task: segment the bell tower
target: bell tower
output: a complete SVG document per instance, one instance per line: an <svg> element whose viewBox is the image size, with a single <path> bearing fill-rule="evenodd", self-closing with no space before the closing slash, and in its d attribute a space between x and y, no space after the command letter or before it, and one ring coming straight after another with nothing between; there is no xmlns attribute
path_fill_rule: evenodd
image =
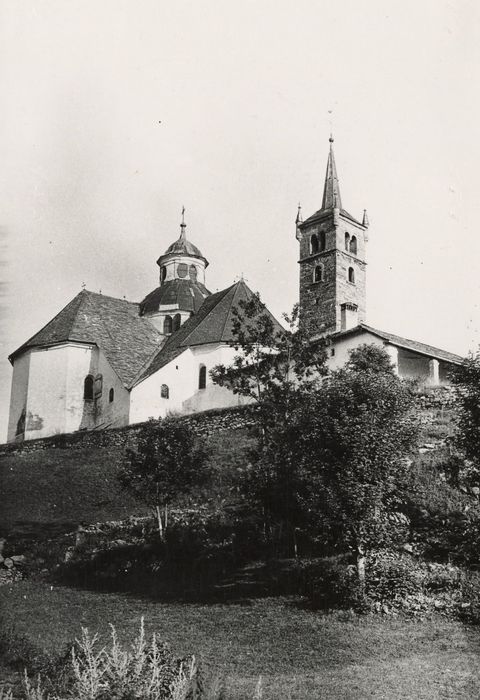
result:
<svg viewBox="0 0 480 700"><path fill-rule="evenodd" d="M333 148L334 138L330 136L330 145L321 208L303 222L299 205L296 223L296 236L300 246L299 264L300 268L300 322L312 338L323 336L351 328L365 321L366 313L366 243L368 239L368 219L365 209L361 223L343 208L341 198Z"/></svg>

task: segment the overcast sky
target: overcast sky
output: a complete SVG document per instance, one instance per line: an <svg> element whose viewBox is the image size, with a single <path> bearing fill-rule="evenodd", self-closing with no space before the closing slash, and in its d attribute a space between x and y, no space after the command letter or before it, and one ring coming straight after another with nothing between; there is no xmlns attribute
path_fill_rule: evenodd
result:
<svg viewBox="0 0 480 700"><path fill-rule="evenodd" d="M0 270L8 286L4 301L0 359L0 439L4 439L11 373L7 355L50 320L82 288L139 301L158 284L156 259L178 235L182 204L186 206L187 235L210 261L206 282L211 292L229 285L242 274L276 315L291 309L298 296L298 253L293 221L300 200L305 218L320 206L332 121L343 206L358 217L366 206L371 222L367 275L367 317L371 325L463 354L480 343L479 127L480 121L480 4L474 0L294 0L0 0L0 253L7 262Z"/></svg>

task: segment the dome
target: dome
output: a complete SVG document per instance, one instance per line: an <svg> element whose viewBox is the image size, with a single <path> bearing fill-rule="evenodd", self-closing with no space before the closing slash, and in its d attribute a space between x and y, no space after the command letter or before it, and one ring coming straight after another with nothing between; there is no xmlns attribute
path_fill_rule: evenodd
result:
<svg viewBox="0 0 480 700"><path fill-rule="evenodd" d="M204 259L204 257L199 249L193 244L184 237L180 236L177 240L168 247L164 255L177 254L186 255L199 258Z"/></svg>
<svg viewBox="0 0 480 700"><path fill-rule="evenodd" d="M203 284L191 280L175 279L165 282L146 296L140 304L140 311L141 315L154 313L159 310L159 306L176 307L182 311L187 311L191 313L196 313L205 299L210 293Z"/></svg>
<svg viewBox="0 0 480 700"><path fill-rule="evenodd" d="M208 262L199 249L194 244L187 240L186 235L186 224L184 219L185 209L182 209L182 221L180 226L181 232L179 238L170 245L162 256L158 259L157 264L161 265L164 258L173 255L179 255L193 257L197 258L203 261L206 267L208 266Z"/></svg>

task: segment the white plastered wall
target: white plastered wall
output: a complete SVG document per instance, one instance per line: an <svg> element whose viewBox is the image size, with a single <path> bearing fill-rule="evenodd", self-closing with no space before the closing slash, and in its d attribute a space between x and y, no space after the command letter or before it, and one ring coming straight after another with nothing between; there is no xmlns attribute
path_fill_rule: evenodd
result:
<svg viewBox="0 0 480 700"><path fill-rule="evenodd" d="M140 422L153 418L165 417L168 413L177 413L181 414L210 409L238 405L242 402L240 398L229 391L213 385L209 372L215 365L222 364L230 365L236 353L234 349L225 344L208 344L189 348L155 373L136 386L131 391L130 414L130 423ZM201 364L205 365L207 373L205 389L198 390L199 372ZM169 392L169 399L161 398L161 385L167 385Z"/></svg>
<svg viewBox="0 0 480 700"><path fill-rule="evenodd" d="M332 347L336 353L332 356L329 349L328 351L329 355L327 363L329 369L334 370L344 366L349 359L349 355L350 351L364 344L372 344L383 348L385 344L383 340L372 334L366 331L362 333L355 334L334 340Z"/></svg>
<svg viewBox="0 0 480 700"><path fill-rule="evenodd" d="M19 418L25 410L25 432L16 439L33 439L88 428L128 424L129 404L129 393L124 387L100 350L95 346L67 343L48 348L32 349L15 360L12 384L12 393L8 440L15 440ZM93 401L85 401L83 397L85 376L103 374L103 393ZM114 401L109 401L109 389L114 388Z"/></svg>

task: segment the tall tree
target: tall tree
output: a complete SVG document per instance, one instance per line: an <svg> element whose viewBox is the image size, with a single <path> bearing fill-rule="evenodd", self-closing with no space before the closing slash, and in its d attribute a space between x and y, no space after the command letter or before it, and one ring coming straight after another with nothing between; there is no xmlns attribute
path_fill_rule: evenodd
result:
<svg viewBox="0 0 480 700"><path fill-rule="evenodd" d="M470 463L470 468L462 474L463 480L471 486L480 486L480 348L476 353L472 353L464 360L462 364L453 370L451 378L456 391L457 405L457 431L453 441L455 445ZM458 461L457 465L458 471L456 477L457 483L459 478L462 464Z"/></svg>
<svg viewBox="0 0 480 700"><path fill-rule="evenodd" d="M168 522L168 508L179 497L189 494L195 487L203 484L209 476L205 467L206 454L191 428L177 419L165 419L159 423L151 421L142 430L135 448L127 449L119 473L119 479L122 486L141 502L151 508L157 520L160 538L164 541Z"/></svg>
<svg viewBox="0 0 480 700"><path fill-rule="evenodd" d="M403 487L407 482L408 472L406 457L414 444L417 432L416 420L413 409L413 400L408 386L394 374L384 351L365 346L354 351L345 367L332 373L324 382L303 422L304 426L298 452L303 472L311 476L310 509L316 520L319 536L340 548L347 548L356 554L359 580L363 587L366 556L370 548L388 543L395 535L388 517L389 513L400 507ZM376 361L369 364L367 359Z"/></svg>

